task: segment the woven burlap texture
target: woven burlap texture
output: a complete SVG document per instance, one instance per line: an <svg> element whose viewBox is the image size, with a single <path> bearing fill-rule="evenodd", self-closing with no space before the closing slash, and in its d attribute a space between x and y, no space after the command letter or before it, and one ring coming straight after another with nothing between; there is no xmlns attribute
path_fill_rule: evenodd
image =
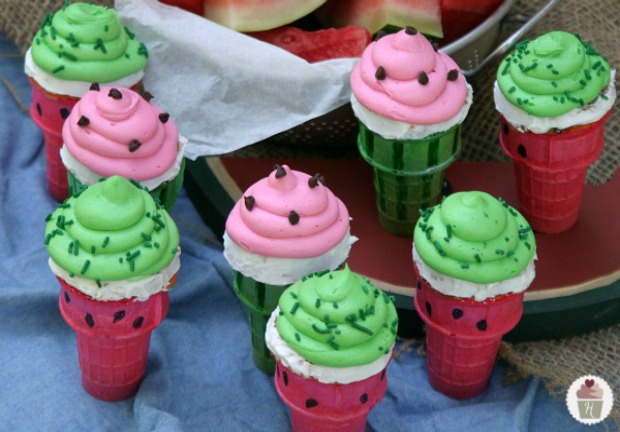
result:
<svg viewBox="0 0 620 432"><path fill-rule="evenodd" d="M613 389L617 401L620 396L620 326L614 326L584 335L555 341L545 341L521 343L503 343L500 356L512 366L509 378L516 379L529 375L539 376L545 382L551 394L564 396L568 387L578 377L587 374L595 374L605 378ZM547 31L561 29L580 34L582 38L607 56L612 66L620 65L620 44L616 41L620 30L620 1L610 0L561 0L543 21L535 26L526 37L532 38ZM475 94L475 104L463 126L463 152L460 159L471 161L508 161L497 142L499 123L492 99L492 88L497 62L471 79ZM8 34L17 44L21 53L25 52L35 32L46 13L56 10L64 5L62 0L0 0L0 29ZM615 110L606 125L606 146L601 158L591 166L588 177L588 183L603 183L611 178L620 162L620 112ZM547 0L518 0L512 12L532 16ZM610 417L606 423L607 429L616 430L620 427L620 406L616 403ZM112 0L101 0L91 2L112 6ZM515 29L507 23L504 35Z"/></svg>

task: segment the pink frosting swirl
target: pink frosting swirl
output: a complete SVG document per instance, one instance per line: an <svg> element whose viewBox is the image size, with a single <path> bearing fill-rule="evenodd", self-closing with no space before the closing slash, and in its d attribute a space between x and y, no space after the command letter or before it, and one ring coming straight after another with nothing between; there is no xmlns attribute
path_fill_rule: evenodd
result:
<svg viewBox="0 0 620 432"><path fill-rule="evenodd" d="M368 109L383 117L412 124L426 125L440 123L450 119L460 112L465 104L468 90L466 82L457 64L448 56L440 51L435 51L431 43L421 34L413 29L408 29L384 36L367 47L361 58L352 71L351 80L352 92L361 104Z"/></svg>
<svg viewBox="0 0 620 432"><path fill-rule="evenodd" d="M139 181L143 181L159 176L168 170L175 161L178 149L178 130L173 120L158 107L149 102L139 94L127 88L102 86L99 90L91 90L82 97L72 110L63 127L63 139L69 153L77 160L100 176L107 177L118 175Z"/></svg>
<svg viewBox="0 0 620 432"><path fill-rule="evenodd" d="M260 180L248 188L241 200L236 203L226 221L226 231L232 240L241 247L249 252L271 257L290 258L308 258L318 256L333 248L343 240L349 229L349 213L342 201L318 180L302 172L291 170L287 165L279 166L266 178Z"/></svg>

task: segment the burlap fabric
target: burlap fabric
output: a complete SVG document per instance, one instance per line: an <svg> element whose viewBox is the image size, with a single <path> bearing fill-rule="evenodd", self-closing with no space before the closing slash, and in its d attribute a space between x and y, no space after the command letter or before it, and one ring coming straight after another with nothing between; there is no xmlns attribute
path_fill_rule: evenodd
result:
<svg viewBox="0 0 620 432"><path fill-rule="evenodd" d="M500 356L512 366L508 378L513 379L532 374L542 378L552 394L563 396L573 380L584 374L596 374L605 378L613 389L617 402L620 393L620 326L615 326L585 335L556 341L544 341L512 344L503 342ZM575 32L607 56L611 65L617 68L620 63L620 45L617 40L620 33L620 0L561 0L546 18L532 29L528 36L532 37L550 30L559 29ZM330 157L356 157L356 149L350 139L356 127L349 108L345 107L337 112L316 120L237 153L244 156L266 154L276 157L297 156L324 156L327 150ZM475 90L474 106L463 126L463 152L460 159L470 161L508 161L497 142L498 117L494 109L492 90L497 62L470 80ZM16 42L21 53L25 52L36 30L46 13L57 9L63 5L63 0L0 0L0 29ZM601 158L590 167L588 183L603 183L611 178L620 162L620 111L615 110L606 125L606 146ZM518 0L512 12L532 16L547 0ZM620 405L616 403L606 426L614 431L620 427ZM90 2L112 6L112 0L93 0ZM507 34L516 27L507 24L504 30ZM24 101L17 101L25 108ZM331 141L326 147L324 141Z"/></svg>

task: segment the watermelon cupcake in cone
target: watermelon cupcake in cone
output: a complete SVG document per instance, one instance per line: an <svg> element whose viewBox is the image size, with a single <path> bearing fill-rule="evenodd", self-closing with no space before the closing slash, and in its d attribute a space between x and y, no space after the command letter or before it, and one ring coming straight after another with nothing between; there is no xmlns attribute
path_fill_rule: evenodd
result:
<svg viewBox="0 0 620 432"><path fill-rule="evenodd" d="M398 319L393 300L360 275L351 271L346 266L342 270L323 272L305 277L285 290L267 325L265 340L276 361L275 386L280 397L290 409L292 425L295 432L309 431L365 432L368 413L384 396L387 386L386 369L392 357L398 324Z"/></svg>
<svg viewBox="0 0 620 432"><path fill-rule="evenodd" d="M168 290L175 284L180 265L179 234L175 224L165 210L156 204L147 192L121 177L115 176L85 189L78 197L71 197L47 217L45 244L50 255L49 266L60 282L59 309L65 321L75 331L83 386L92 395L101 400L116 401L128 398L136 393L146 369L151 333L165 319L169 306Z"/></svg>
<svg viewBox="0 0 620 432"><path fill-rule="evenodd" d="M460 129L471 105L473 93L455 62L447 55L434 49L433 45L414 28L408 27L397 33L381 37L367 47L351 75L351 101L354 112L360 123L358 147L363 158L373 167L374 181L379 220L382 227L397 235L410 236L421 209L434 205L440 200L445 170L458 156L461 146Z"/></svg>
<svg viewBox="0 0 620 432"><path fill-rule="evenodd" d="M500 142L505 152L514 162L520 210L537 232L552 234L568 231L577 221L588 167L599 157L604 145L604 126L616 98L615 71L611 69L606 59L576 35L561 31L553 31L530 41L521 42L500 64L494 90L496 108L501 115Z"/></svg>
<svg viewBox="0 0 620 432"><path fill-rule="evenodd" d="M536 250L535 238L529 225L522 215L507 204L483 192L455 192L438 205L424 211L414 230L413 260L418 282L414 301L416 310L426 325L427 362L429 382L434 389L456 399L467 399L482 393L487 387L502 337L518 323L522 315L524 291L534 279Z"/></svg>
<svg viewBox="0 0 620 432"><path fill-rule="evenodd" d="M235 291L240 300L249 307L254 362L258 368L272 376L275 364L264 343L265 325L285 288L311 273L339 268L347 260L352 243L357 239L350 234L350 217L345 205L324 184L324 178L318 174L314 176L290 169L287 165L276 165L268 177L260 180L250 187L235 205L227 219L224 237L224 255L233 270Z"/></svg>
<svg viewBox="0 0 620 432"><path fill-rule="evenodd" d="M32 97L30 112L32 119L43 130L47 162L47 175L50 192L55 199L62 201L69 196L66 170L59 155L62 144L61 130L64 121L79 98L86 94L92 82L105 83L116 86L137 88L142 80L148 55L146 47L126 28L121 24L115 10L80 2L69 4L65 1L65 6L55 13L47 15L33 39L32 43L25 56L25 72L32 85Z"/></svg>
<svg viewBox="0 0 620 432"><path fill-rule="evenodd" d="M170 212L173 207L183 182L185 138L180 137L175 123L169 115L150 101L150 97L141 95L130 89L120 87L100 86L95 84L91 88L74 107L71 113L64 123L62 133L64 143L60 153L62 160L68 171L69 189L72 194L77 193L86 186L113 175L119 175L136 181Z"/></svg>

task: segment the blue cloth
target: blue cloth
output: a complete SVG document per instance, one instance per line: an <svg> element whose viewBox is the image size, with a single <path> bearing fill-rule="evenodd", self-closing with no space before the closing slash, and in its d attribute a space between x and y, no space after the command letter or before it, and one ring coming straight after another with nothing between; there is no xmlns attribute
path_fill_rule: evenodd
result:
<svg viewBox="0 0 620 432"><path fill-rule="evenodd" d="M47 264L47 256L43 241L44 218L57 205L47 192L42 135L18 102L28 107L30 96L29 84L22 70L23 58L13 54L17 49L0 34L0 189L0 431L115 431L184 431L290 431L288 410L277 396L272 380L253 366L247 312L234 295L230 269L223 257L221 246L203 222L183 191L172 214L181 231L182 263L177 286L170 292L171 304L169 316L153 334L147 370L137 396L125 401L110 404L94 399L82 389L74 333L63 320L57 307L59 287ZM389 365L388 372L388 391L384 399L369 415L368 429L376 431L578 431L586 428L571 418L562 399L550 397L539 379L530 378L506 387L500 384L506 367L499 363L493 373L489 389L482 395L469 401L455 401L432 390L427 382L425 359L410 347Z"/></svg>

